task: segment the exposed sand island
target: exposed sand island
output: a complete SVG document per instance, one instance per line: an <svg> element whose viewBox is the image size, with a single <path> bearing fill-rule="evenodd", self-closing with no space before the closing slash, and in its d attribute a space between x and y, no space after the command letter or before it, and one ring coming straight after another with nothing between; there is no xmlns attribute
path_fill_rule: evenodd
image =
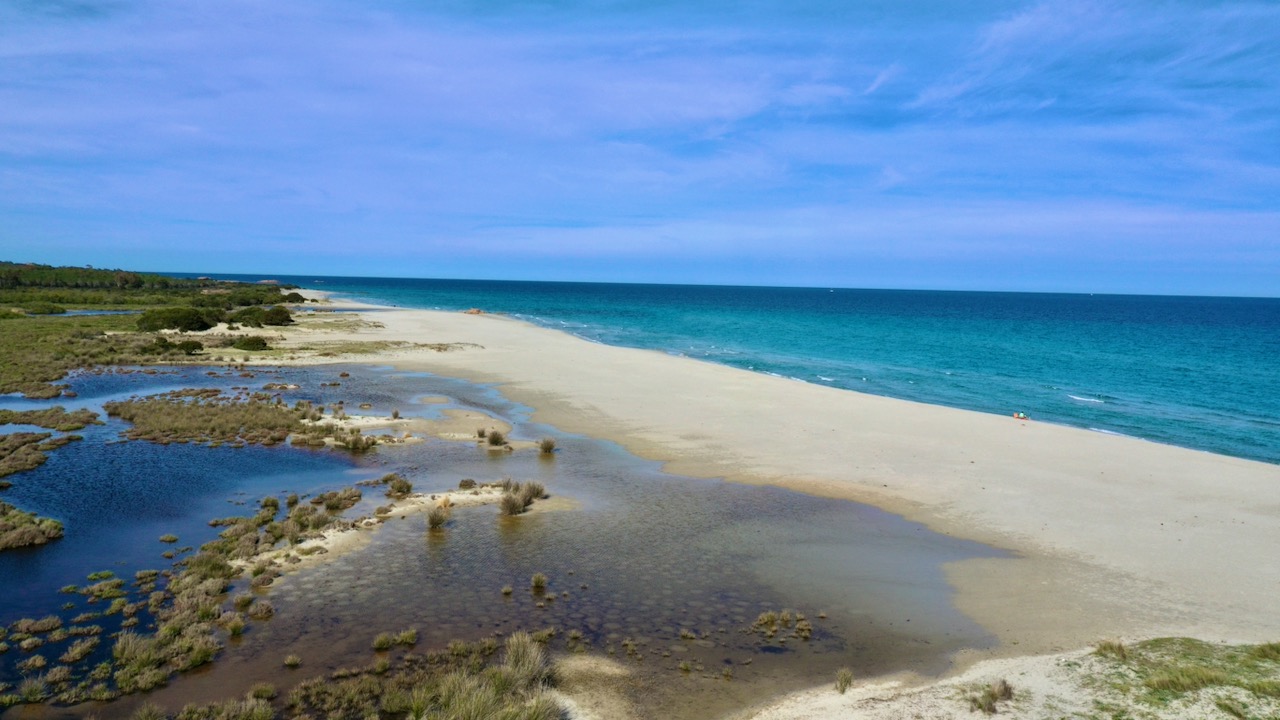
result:
<svg viewBox="0 0 1280 720"><path fill-rule="evenodd" d="M282 353L262 360L276 363L303 347L292 362L367 362L497 384L504 394L535 409L534 419L566 430L616 441L641 457L662 461L672 473L784 487L876 505L955 537L980 541L1017 553L1018 559L967 560L948 567L958 606L1002 641L995 650L957 658L957 672L983 660L1075 651L1108 637L1190 636L1212 641L1259 642L1280 639L1280 565L1273 558L1280 541L1280 467L1096 432L874 396L784 379L651 351L606 346L498 315L380 308L337 302L332 307L377 310L366 315L305 319L272 342ZM772 709L768 717L825 717L848 711L825 708L811 694L796 696L794 707L813 707L813 714ZM377 351L347 354L360 345Z"/></svg>

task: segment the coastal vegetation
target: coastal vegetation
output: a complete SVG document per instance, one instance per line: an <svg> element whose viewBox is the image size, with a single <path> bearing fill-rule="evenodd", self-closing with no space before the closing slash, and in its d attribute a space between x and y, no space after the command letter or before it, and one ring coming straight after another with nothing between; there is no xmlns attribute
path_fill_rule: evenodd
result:
<svg viewBox="0 0 1280 720"><path fill-rule="evenodd" d="M51 540L62 537L64 530L62 524L55 520L38 517L35 513L25 512L7 503L0 502L0 550L45 544Z"/></svg>
<svg viewBox="0 0 1280 720"><path fill-rule="evenodd" d="M157 343L153 332L163 329L205 330L226 319L238 308L254 308L262 313L263 324L287 324L285 303L301 302L305 299L285 286L170 277L144 273L0 262L0 331L0 393L20 392L30 397L55 398L63 389L54 384L69 371L81 368L175 360L198 351L191 345ZM109 315L59 316L58 309L139 310L141 315Z"/></svg>
<svg viewBox="0 0 1280 720"><path fill-rule="evenodd" d="M366 452L379 443L379 437L372 435L362 435L357 428L344 429L333 423L319 423L324 411L303 400L290 407L276 396L261 392L243 392L229 396L216 389L187 389L105 403L103 407L107 414L130 422L132 426L123 433L126 438L163 444L187 442L238 447L249 444L274 445L284 442L292 435L294 445L321 447L329 445L356 453ZM408 493L413 486L402 479L391 484L391 491Z"/></svg>
<svg viewBox="0 0 1280 720"><path fill-rule="evenodd" d="M282 442L293 432L301 428L308 409L288 407L274 397L261 393L230 396L215 390L181 390L145 397L106 403L102 406L109 416L123 419L133 424L124 434L131 439L141 439L162 443L173 442L271 444Z"/></svg>
<svg viewBox="0 0 1280 720"><path fill-rule="evenodd" d="M97 419L97 413L86 409L81 409L70 412L66 411L62 406L55 406L49 409L18 411L0 409L0 425L11 424L24 424L33 425L62 432L69 432L82 429L90 424L102 424Z"/></svg>
<svg viewBox="0 0 1280 720"><path fill-rule="evenodd" d="M88 699L109 700L123 694L149 690L166 683L172 675L210 663L222 648L222 636L237 636L246 630L245 620L268 621L276 612L269 600L242 593L230 597L230 592L249 568L253 583L276 576L275 561L262 558L282 543L289 549L334 527L349 528L353 524L338 515L359 501L360 490L346 487L285 510L282 516L279 503L264 503L254 515L213 519L209 525L222 528L217 538L202 545L195 554L175 563L171 571L143 570L136 572L132 586L109 569L88 574L86 586L68 585L62 590L92 603L110 603L102 613L80 613L75 622L89 622L103 616L119 616L121 631L104 644L99 626L77 624L63 629L63 620L55 615L37 619L23 619L0 631L0 639L18 640L26 650L77 638L56 656L62 666L31 679L37 682L24 692L0 695L0 707L26 702L78 703ZM395 644L412 645L417 632L405 631L394 636ZM31 675L44 668L41 660L28 659L21 670ZM99 657L101 644L109 647L109 659ZM151 619L145 623L138 622L144 612Z"/></svg>
<svg viewBox="0 0 1280 720"><path fill-rule="evenodd" d="M37 467L47 460L46 453L79 439L78 435L64 435L55 437L50 433L40 433L20 432L0 435L0 478ZM8 481L0 481L0 490L9 486Z"/></svg>
<svg viewBox="0 0 1280 720"><path fill-rule="evenodd" d="M1280 643L1253 645L1221 645L1188 638L1160 638L1127 645L1113 641L1100 643L1093 654L1101 661L1102 671L1088 678L1088 684L1101 694L1100 709L1104 711L1132 706L1155 709L1179 707L1205 697L1222 712L1236 718L1275 717L1280 711Z"/></svg>

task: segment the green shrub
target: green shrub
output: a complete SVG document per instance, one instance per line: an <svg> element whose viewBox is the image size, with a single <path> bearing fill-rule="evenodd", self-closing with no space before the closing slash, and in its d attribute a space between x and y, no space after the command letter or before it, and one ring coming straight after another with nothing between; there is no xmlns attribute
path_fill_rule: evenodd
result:
<svg viewBox="0 0 1280 720"><path fill-rule="evenodd" d="M265 311L263 319L264 324L270 326L283 326L291 324L294 322L291 314L288 309L282 306L274 306Z"/></svg>
<svg viewBox="0 0 1280 720"><path fill-rule="evenodd" d="M145 332L150 332L166 329L172 329L186 332L201 331L209 329L221 321L221 310L200 309L189 307L180 307L145 310L137 321L138 329Z"/></svg>
<svg viewBox="0 0 1280 720"><path fill-rule="evenodd" d="M203 351L204 346L201 342L193 340L185 340L178 342L174 347L185 355L193 355Z"/></svg>
<svg viewBox="0 0 1280 720"><path fill-rule="evenodd" d="M21 305L21 309L28 314L37 315L47 315L62 314L66 313L66 308L47 302L29 302Z"/></svg>
<svg viewBox="0 0 1280 720"><path fill-rule="evenodd" d="M233 343L232 347L239 350L248 351L262 351L270 349L269 345L266 338L261 336L246 336L238 339Z"/></svg>

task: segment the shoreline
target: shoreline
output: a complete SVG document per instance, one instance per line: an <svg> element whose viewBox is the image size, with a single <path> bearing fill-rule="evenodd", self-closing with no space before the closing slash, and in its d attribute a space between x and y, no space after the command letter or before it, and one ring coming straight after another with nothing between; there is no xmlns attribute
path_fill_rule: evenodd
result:
<svg viewBox="0 0 1280 720"><path fill-rule="evenodd" d="M956 606L994 634L1000 644L991 650L960 652L949 675L960 673L982 661L1076 650L1109 637L1132 639L1178 634L1230 642L1261 642L1280 636L1280 617L1270 600L1280 588L1280 570L1266 560L1266 549L1280 543L1280 467L1132 438L836 389L651 351L603 345L504 316L407 309L330 301L331 308L374 311L373 321L333 330L285 329L281 350L311 343L385 343L372 354L260 359L283 364L353 363L391 366L499 386L504 395L533 409L533 419L573 433L610 440L676 474L780 487L868 504L925 524L933 530L1014 552L1016 559L968 560L947 567Z"/></svg>

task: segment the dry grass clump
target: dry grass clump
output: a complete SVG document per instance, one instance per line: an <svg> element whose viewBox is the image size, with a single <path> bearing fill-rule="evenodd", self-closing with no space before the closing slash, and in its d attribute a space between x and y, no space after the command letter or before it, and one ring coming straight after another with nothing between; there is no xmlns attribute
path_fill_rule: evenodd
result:
<svg viewBox="0 0 1280 720"><path fill-rule="evenodd" d="M1013 696L1013 687L1003 678L993 682L977 693L968 698L971 711L980 711L986 714L995 714L998 710L999 703L1011 700Z"/></svg>
<svg viewBox="0 0 1280 720"><path fill-rule="evenodd" d="M387 485L386 496L395 499L402 499L408 496L412 492L413 486L411 482L397 474L393 473L382 478L382 482Z"/></svg>
<svg viewBox="0 0 1280 720"><path fill-rule="evenodd" d="M246 612L249 617L256 620L265 620L271 618L275 612L274 606L267 600L260 599L252 602Z"/></svg>
<svg viewBox="0 0 1280 720"><path fill-rule="evenodd" d="M1097 655L1110 657L1122 662L1129 660L1129 655L1127 647L1122 642L1114 640L1105 640L1098 643L1095 647L1095 652Z"/></svg>
<svg viewBox="0 0 1280 720"><path fill-rule="evenodd" d="M540 593L546 590L548 583L548 579L546 575L540 572L533 574L531 578L531 589L535 592Z"/></svg>
<svg viewBox="0 0 1280 720"><path fill-rule="evenodd" d="M511 492L507 492L502 495L499 504L499 509L501 514L505 516L514 516L523 513L527 507L522 498L516 494Z"/></svg>
<svg viewBox="0 0 1280 720"><path fill-rule="evenodd" d="M841 694L845 694L852 684L854 679L854 675L851 669L842 666L837 672L835 686L837 691Z"/></svg>
<svg viewBox="0 0 1280 720"><path fill-rule="evenodd" d="M487 435L487 441L490 446L498 447L506 445L506 439L502 432L497 430L490 430Z"/></svg>
<svg viewBox="0 0 1280 720"><path fill-rule="evenodd" d="M302 660L300 656L295 654L287 655L282 663L287 667L294 668L301 666Z"/></svg>
<svg viewBox="0 0 1280 720"><path fill-rule="evenodd" d="M550 455L554 454L556 447L556 441L552 438L543 438L539 443L540 452L545 455Z"/></svg>
<svg viewBox="0 0 1280 720"><path fill-rule="evenodd" d="M772 639L783 631L790 630L790 637L802 640L809 640L813 632L813 626L803 613L787 609L780 611L768 611L761 613L753 623L751 629L768 639Z"/></svg>

